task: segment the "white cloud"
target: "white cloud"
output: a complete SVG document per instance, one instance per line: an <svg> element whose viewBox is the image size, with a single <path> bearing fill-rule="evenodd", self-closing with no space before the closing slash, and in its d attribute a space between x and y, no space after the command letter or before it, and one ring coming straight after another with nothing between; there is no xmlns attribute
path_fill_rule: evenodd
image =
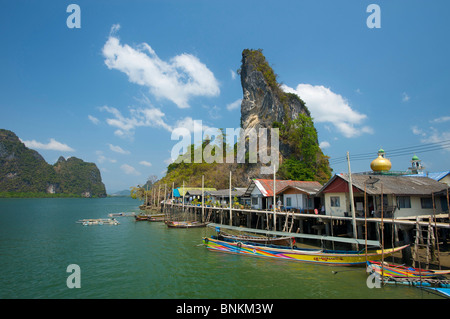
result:
<svg viewBox="0 0 450 319"><path fill-rule="evenodd" d="M133 167L127 164L124 164L120 167L124 173L128 175L133 175L138 176L142 174Z"/></svg>
<svg viewBox="0 0 450 319"><path fill-rule="evenodd" d="M147 108L137 108L129 107L130 117L124 117L120 111L113 107L104 106L100 108L101 111L105 111L113 115L113 118L106 119L106 123L111 126L116 127L117 129L114 134L120 137L128 137L133 135L136 127L160 127L172 132L172 127L166 123L164 119L165 115L161 110L153 107Z"/></svg>
<svg viewBox="0 0 450 319"><path fill-rule="evenodd" d="M431 122L434 123L443 123L449 121L450 121L450 116L443 116L432 120Z"/></svg>
<svg viewBox="0 0 450 319"><path fill-rule="evenodd" d="M164 163L168 165L169 165L175 161L170 157L168 159L164 160Z"/></svg>
<svg viewBox="0 0 450 319"><path fill-rule="evenodd" d="M150 162L146 161L142 161L138 163L144 166L151 167L152 165Z"/></svg>
<svg viewBox="0 0 450 319"><path fill-rule="evenodd" d="M217 119L221 118L221 114L220 109L221 111L221 108L215 105L211 107L205 106L203 107L208 110L209 117L214 120Z"/></svg>
<svg viewBox="0 0 450 319"><path fill-rule="evenodd" d="M410 98L405 91L404 93L403 91L402 96L402 102L407 102L411 99Z"/></svg>
<svg viewBox="0 0 450 319"><path fill-rule="evenodd" d="M98 155L97 160L97 162L101 164L105 162L116 163L117 161L117 160L110 158L108 158L104 156L102 151L96 151L97 157Z"/></svg>
<svg viewBox="0 0 450 319"><path fill-rule="evenodd" d="M315 122L322 123L332 123L338 131L346 137L354 137L366 133L373 134L373 128L366 126L361 126L367 116L356 111L351 108L347 100L339 94L332 92L330 89L320 85L315 86L308 84L299 84L295 89L282 84L282 88L285 92L294 93L300 96L302 100L304 100Z"/></svg>
<svg viewBox="0 0 450 319"><path fill-rule="evenodd" d="M200 96L218 96L220 92L219 84L214 75L198 58L190 54L184 53L176 56L172 58L167 62L160 59L152 48L147 43L143 43L134 48L126 44L122 45L119 40L115 35L120 26L114 24L109 37L103 48L102 52L105 59L105 63L109 69L116 69L126 74L130 82L147 87L153 95L159 98L164 98L169 100L176 104L179 108L185 108L189 107L188 101L191 97Z"/></svg>
<svg viewBox="0 0 450 319"><path fill-rule="evenodd" d="M242 100L243 99L239 99L229 104L228 103L226 107L228 111L231 111L240 107Z"/></svg>
<svg viewBox="0 0 450 319"><path fill-rule="evenodd" d="M92 123L97 125L99 123L99 119L93 116L89 115L88 114L88 118Z"/></svg>
<svg viewBox="0 0 450 319"><path fill-rule="evenodd" d="M319 146L322 150L323 149L330 147L332 145L327 141L323 141L321 142L320 142Z"/></svg>
<svg viewBox="0 0 450 319"><path fill-rule="evenodd" d="M21 141L29 148L35 149L52 150L66 152L74 152L75 150L67 145L59 142L54 139L55 138L50 138L50 142L46 144L38 142L34 140L28 141Z"/></svg>
<svg viewBox="0 0 450 319"><path fill-rule="evenodd" d="M232 80L235 80L237 77L237 73L234 71L230 69L231 75Z"/></svg>
<svg viewBox="0 0 450 319"><path fill-rule="evenodd" d="M120 146L116 146L111 144L108 144L111 151L122 154L130 154L130 152L121 148Z"/></svg>
<svg viewBox="0 0 450 319"><path fill-rule="evenodd" d="M208 126L203 124L204 123L200 120L195 120L191 117L185 117L185 118L176 122L176 127L174 128L183 128L187 129L190 133L199 132L201 132L209 128Z"/></svg>
<svg viewBox="0 0 450 319"><path fill-rule="evenodd" d="M431 127L427 130L420 129L416 126L411 127L413 134L420 136L421 136L420 142L427 144L442 143L441 147L445 150L450 151L450 147L448 143L450 140L450 131L440 131L434 127Z"/></svg>
<svg viewBox="0 0 450 319"><path fill-rule="evenodd" d="M422 130L417 127L418 126L413 126L411 129L414 135L417 135L426 136L426 133Z"/></svg>

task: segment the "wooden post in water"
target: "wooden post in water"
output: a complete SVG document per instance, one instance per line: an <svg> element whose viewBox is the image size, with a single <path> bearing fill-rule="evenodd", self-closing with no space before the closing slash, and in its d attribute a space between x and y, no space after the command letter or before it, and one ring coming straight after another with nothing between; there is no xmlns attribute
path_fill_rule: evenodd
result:
<svg viewBox="0 0 450 319"><path fill-rule="evenodd" d="M382 269L381 275L382 285L384 282L383 278L384 274L384 223L383 219L384 211L383 205L384 207L383 198L383 184L381 184L381 230L382 248L382 263L381 261Z"/></svg>
<svg viewBox="0 0 450 319"><path fill-rule="evenodd" d="M174 210L173 212L174 197L174 181L172 184L172 193L171 200L172 198L171 203L171 214L173 217Z"/></svg>
<svg viewBox="0 0 450 319"><path fill-rule="evenodd" d="M183 191L182 200L182 211L184 214L184 199L185 195L184 190L184 182L183 180L182 193Z"/></svg>
<svg viewBox="0 0 450 319"><path fill-rule="evenodd" d="M276 180L275 167L275 163L274 165L273 182L273 204L274 222L274 231L276 231Z"/></svg>
<svg viewBox="0 0 450 319"><path fill-rule="evenodd" d="M435 239L437 251L437 255L439 270L441 270L440 255L439 241L437 223L436 225L435 208L435 202L434 193L432 193L433 211L433 216L435 227Z"/></svg>
<svg viewBox="0 0 450 319"><path fill-rule="evenodd" d="M145 209L147 209L148 203L148 182L146 185L145 200Z"/></svg>
<svg viewBox="0 0 450 319"><path fill-rule="evenodd" d="M172 188L172 193L171 200L172 198L171 204L172 202L172 206L173 208L174 194L174 183L173 181Z"/></svg>
<svg viewBox="0 0 450 319"><path fill-rule="evenodd" d="M167 184L165 184L164 193L164 197L163 210L165 213L166 205L166 198Z"/></svg>
<svg viewBox="0 0 450 319"><path fill-rule="evenodd" d="M204 209L204 175L202 175L202 217L201 222L205 222Z"/></svg>
<svg viewBox="0 0 450 319"><path fill-rule="evenodd" d="M230 211L230 218L229 225L232 226L232 200L231 195L232 197L231 192L231 183L232 173L230 169L230 173L229 188L229 194L230 208L229 213Z"/></svg>
<svg viewBox="0 0 450 319"><path fill-rule="evenodd" d="M449 188L447 188L447 208L448 212L449 224L450 222L450 212L449 197Z"/></svg>
<svg viewBox="0 0 450 319"><path fill-rule="evenodd" d="M159 185L158 190L157 206L158 209L160 206L160 197L161 185Z"/></svg>
<svg viewBox="0 0 450 319"><path fill-rule="evenodd" d="M353 194L353 189L351 172L350 163L349 152L347 152L348 171L349 173L349 193L350 199L353 228L354 239L355 238L356 240L358 238L357 229L355 212L355 208ZM355 247L356 245L356 250L358 250L358 244L356 241Z"/></svg>
<svg viewBox="0 0 450 319"><path fill-rule="evenodd" d="M364 207L365 225L365 250L366 268L368 259L367 254L368 247L367 246L368 235L367 224L367 203L366 182L364 185Z"/></svg>

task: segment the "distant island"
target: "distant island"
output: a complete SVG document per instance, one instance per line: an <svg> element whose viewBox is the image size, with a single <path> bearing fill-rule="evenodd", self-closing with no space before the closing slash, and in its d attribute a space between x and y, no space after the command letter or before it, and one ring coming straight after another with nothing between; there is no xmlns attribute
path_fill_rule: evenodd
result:
<svg viewBox="0 0 450 319"><path fill-rule="evenodd" d="M0 197L106 197L106 190L102 180L100 172L95 163L89 163L75 157L71 157L67 159L61 156L56 163L52 165L47 163L44 159L37 151L27 148L16 135L14 132L0 128Z"/></svg>

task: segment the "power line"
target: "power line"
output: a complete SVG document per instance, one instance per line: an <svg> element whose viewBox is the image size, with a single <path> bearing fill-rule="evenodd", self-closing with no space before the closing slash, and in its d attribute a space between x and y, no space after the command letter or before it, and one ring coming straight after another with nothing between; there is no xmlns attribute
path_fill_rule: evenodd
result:
<svg viewBox="0 0 450 319"><path fill-rule="evenodd" d="M386 151L389 158L397 157L407 155L413 153L425 153L440 150L447 148L450 148L450 140L445 140L443 141L413 146L398 148ZM351 160L354 161L368 160L374 157L374 152L368 153L362 153L356 154L351 156ZM347 158L345 155L340 157L332 158L329 160L330 164L335 164L333 165L340 164L346 162Z"/></svg>

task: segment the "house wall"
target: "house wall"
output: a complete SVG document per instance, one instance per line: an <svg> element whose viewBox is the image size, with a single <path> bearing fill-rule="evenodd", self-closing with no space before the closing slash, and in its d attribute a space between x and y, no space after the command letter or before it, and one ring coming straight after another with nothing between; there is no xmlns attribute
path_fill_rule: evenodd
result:
<svg viewBox="0 0 450 319"><path fill-rule="evenodd" d="M343 212L349 212L348 208L348 204L346 193L326 193L324 194L325 202L325 213L326 215L339 216L345 216ZM339 207L331 206L331 199L334 198L339 198Z"/></svg>
<svg viewBox="0 0 450 319"><path fill-rule="evenodd" d="M426 196L410 196L411 208L397 208L395 212L395 218L402 217L411 217L423 215L427 215L440 214L442 213L442 209L440 201L438 198L435 198L435 207L433 211L433 207L427 208L422 208L421 198L426 198Z"/></svg>
<svg viewBox="0 0 450 319"><path fill-rule="evenodd" d="M290 192L290 193L287 192L283 194L283 203L284 207L289 207L301 209L303 208L303 194ZM289 197L291 201L291 205L287 205L287 200Z"/></svg>
<svg viewBox="0 0 450 319"><path fill-rule="evenodd" d="M251 195L251 205L252 209L262 209L262 199L263 201L262 195L258 188L256 187L255 187L252 192ZM254 198L257 198L257 205L253 204Z"/></svg>
<svg viewBox="0 0 450 319"><path fill-rule="evenodd" d="M438 182L444 183L448 185L450 185L450 175L445 176L443 179L442 179Z"/></svg>
<svg viewBox="0 0 450 319"><path fill-rule="evenodd" d="M397 203L397 197L392 195L387 195L387 202L383 204L386 206L397 206L395 213L395 218L404 217L413 217L423 215L433 215L433 207L427 208L422 208L421 198L426 198L426 196L410 196L411 208L398 208ZM345 216L345 212L349 212L348 216L351 216L350 203L348 193L324 193L326 215L339 216ZM441 206L441 202L439 198L435 198L435 214L440 214L444 211ZM331 197L339 198L339 207L331 207ZM357 216L364 216L364 210L359 211L357 205L355 207ZM379 195L376 199L376 207L380 207L380 198ZM356 196L355 199L358 201Z"/></svg>

